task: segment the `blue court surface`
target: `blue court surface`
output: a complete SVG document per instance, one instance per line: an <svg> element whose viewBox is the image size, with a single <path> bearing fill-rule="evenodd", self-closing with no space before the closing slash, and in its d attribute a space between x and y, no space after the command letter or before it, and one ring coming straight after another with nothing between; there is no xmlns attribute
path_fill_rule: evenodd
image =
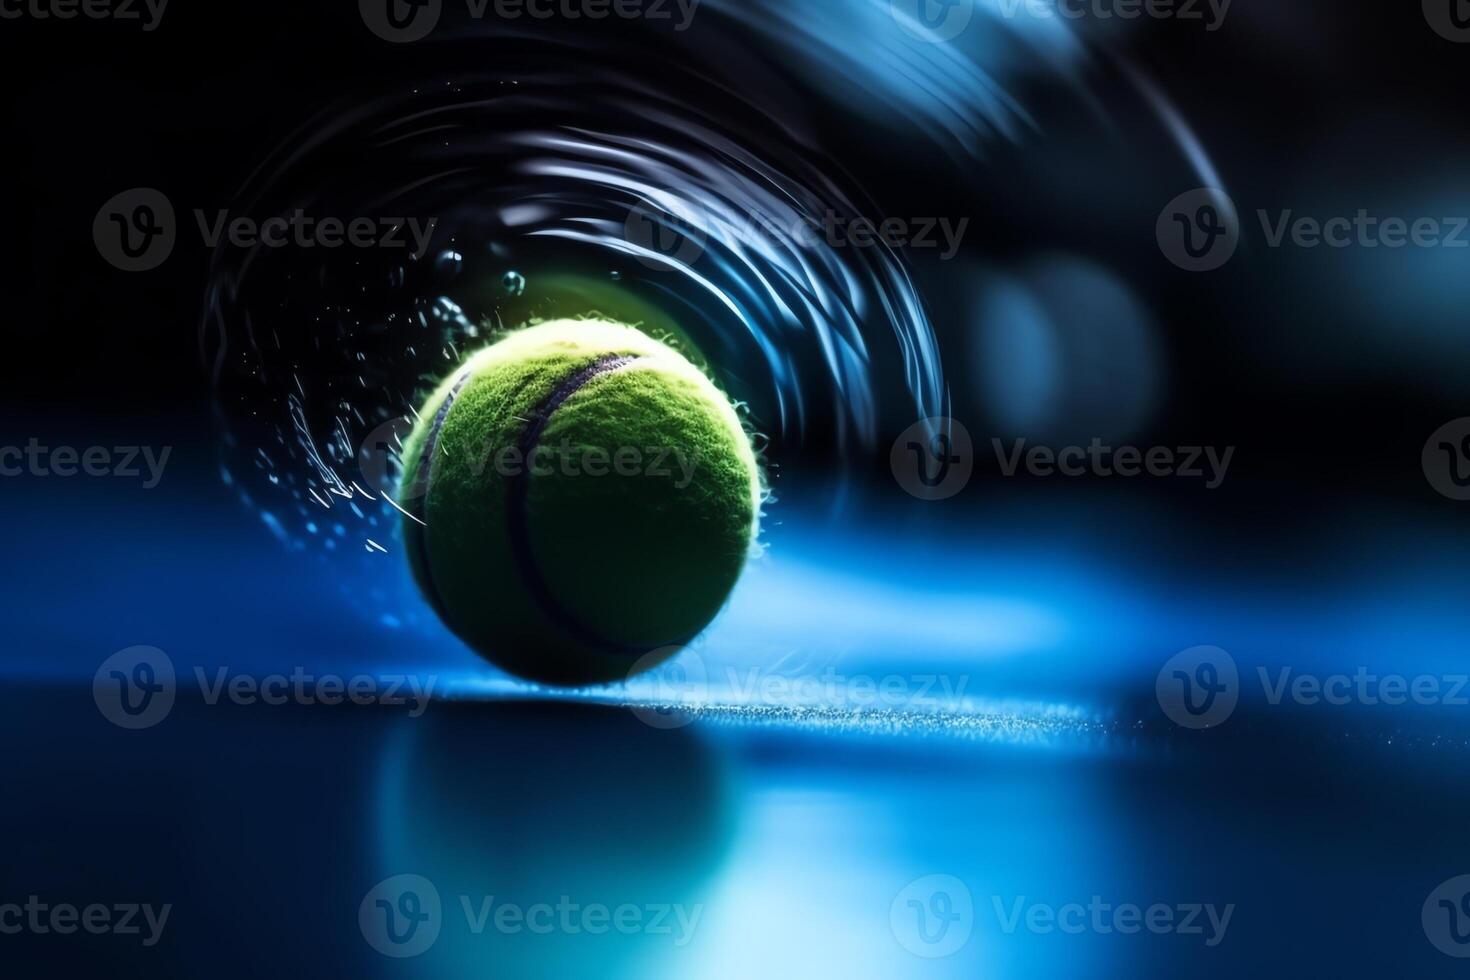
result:
<svg viewBox="0 0 1470 980"><path fill-rule="evenodd" d="M1455 706L1453 643L1466 627L1464 606L1436 594L1434 568L1461 560L1407 521L1392 528L1406 560L1393 584L1344 549L1308 588L1302 570L1192 574L1188 557L1210 545L1183 528L1153 562L1058 528L1055 539L1005 533L1027 517L998 501L994 527L960 527L945 548L905 528L775 530L724 616L692 652L636 683L575 692L538 689L484 666L415 606L395 555L362 550L383 572L364 591L343 591L309 553L287 553L226 495L201 484L183 496L52 497L32 503L75 515L64 533L17 528L18 553L51 555L9 585L15 658L2 728L11 759L0 823L12 845L0 875L6 893L35 896L43 925L51 907L105 893L140 925L136 943L30 930L6 943L10 956L56 970L159 976L254 976L289 962L292 973L376 976L848 977L1369 975L1450 976L1458 967L1430 938L1462 921L1430 894L1465 871L1467 709ZM1238 704L1209 729L1174 723L1155 685L1171 656L1202 643L1222 651L1238 673ZM1322 651L1291 660L1287 681L1359 670L1441 678L1440 703L1339 706L1280 694L1284 649ZM139 728L118 724L103 659L142 645L175 673L167 712Z"/></svg>

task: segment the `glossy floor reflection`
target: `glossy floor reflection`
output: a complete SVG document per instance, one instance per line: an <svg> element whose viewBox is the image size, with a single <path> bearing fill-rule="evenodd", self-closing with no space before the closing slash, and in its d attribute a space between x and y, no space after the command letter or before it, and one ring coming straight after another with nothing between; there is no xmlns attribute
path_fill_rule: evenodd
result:
<svg viewBox="0 0 1470 980"><path fill-rule="evenodd" d="M0 945L20 977L42 970L176 976L314 972L363 976L858 977L1238 976L1266 965L1279 974L1449 976L1458 964L1432 948L1420 909L1436 884L1470 868L1464 746L1459 740L1385 736L1375 719L1350 716L1330 734L1292 714L1246 712L1223 730L1187 734L1149 725L1083 753L1043 746L726 725L655 729L624 708L556 702L436 701L417 719L400 707L207 704L183 691L166 721L131 733L106 722L83 687L14 687L0 731L13 751L0 827L10 845L0 881L7 902L170 904L171 914L155 946L126 935L5 934Z"/></svg>

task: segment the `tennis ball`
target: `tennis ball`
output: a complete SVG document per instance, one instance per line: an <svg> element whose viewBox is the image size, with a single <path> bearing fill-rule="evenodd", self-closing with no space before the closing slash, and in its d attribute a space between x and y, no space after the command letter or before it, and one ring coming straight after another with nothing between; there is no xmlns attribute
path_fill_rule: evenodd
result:
<svg viewBox="0 0 1470 980"><path fill-rule="evenodd" d="M757 531L761 486L756 459L739 417L725 395L681 353L631 327L606 320L556 320L521 330L474 355L429 397L404 448L399 496L407 555L417 583L449 628L487 659L522 677L553 684L580 684L612 680L655 664L700 633L722 607L743 568Z"/></svg>

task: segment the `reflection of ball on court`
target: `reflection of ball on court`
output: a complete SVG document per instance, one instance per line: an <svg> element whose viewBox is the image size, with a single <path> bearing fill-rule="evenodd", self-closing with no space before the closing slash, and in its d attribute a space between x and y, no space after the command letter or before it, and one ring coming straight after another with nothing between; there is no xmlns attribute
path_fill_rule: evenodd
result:
<svg viewBox="0 0 1470 980"><path fill-rule="evenodd" d="M405 447L400 493L408 558L420 587L451 629L488 659L519 675L552 683L584 683L621 678L652 649L681 646L700 632L721 608L743 568L757 525L761 490L756 460L742 422L727 398L701 371L675 350L629 326L601 320L559 320L521 330L474 356L429 398Z"/></svg>

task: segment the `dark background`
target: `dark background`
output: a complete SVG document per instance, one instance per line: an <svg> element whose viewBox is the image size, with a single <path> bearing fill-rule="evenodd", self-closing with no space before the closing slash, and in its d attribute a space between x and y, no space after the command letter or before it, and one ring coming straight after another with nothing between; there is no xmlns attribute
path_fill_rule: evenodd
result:
<svg viewBox="0 0 1470 980"><path fill-rule="evenodd" d="M131 186L158 186L184 209L226 207L256 164L315 110L368 91L454 71L455 59L485 56L448 45L386 45L365 31L350 4L187 3L174 0L157 32L121 23L4 21L6 153L11 220L4 245L11 345L0 396L19 430L95 425L178 428L196 435L208 401L196 335L207 257L197 235L186 235L166 265L146 274L123 274L99 259L90 240L91 217L109 196ZM1208 277L1182 273L1162 260L1151 237L1157 206L1191 185L1177 158L1073 135L1061 110L1016 146L997 141L986 159L960 166L916 142L893 149L881 131L837 114L812 113L812 122L888 213L973 216L967 249L1002 263L1035 248L1068 248L1103 259L1142 287L1162 329L1167 398L1144 441L1239 444L1239 470L1331 491L1349 483L1427 505L1435 503L1417 476L1423 439L1463 408L1470 342L1455 309L1432 315L1417 294L1403 297L1401 314L1366 308L1343 295L1365 273L1351 254L1266 249L1251 218L1248 245L1231 265ZM1455 172L1465 149L1460 96L1468 52L1428 31L1417 5L1268 4L1239 0L1217 33L1176 22L1137 22L1097 40L1153 76L1195 130L1246 215L1257 207L1308 210L1323 200L1339 214L1394 201L1395 193ZM967 407L965 332L970 324L930 293L957 411L979 433L986 427ZM1109 193L1141 206L1131 221L1099 216L1098 196ZM1088 80L1102 100L1119 90L1106 55ZM1462 296L1464 264L1457 254L1441 285L1454 298ZM615 48L617 31L642 29L610 21L597 28ZM713 11L691 29L719 30ZM1390 293L1392 264L1377 269Z"/></svg>

